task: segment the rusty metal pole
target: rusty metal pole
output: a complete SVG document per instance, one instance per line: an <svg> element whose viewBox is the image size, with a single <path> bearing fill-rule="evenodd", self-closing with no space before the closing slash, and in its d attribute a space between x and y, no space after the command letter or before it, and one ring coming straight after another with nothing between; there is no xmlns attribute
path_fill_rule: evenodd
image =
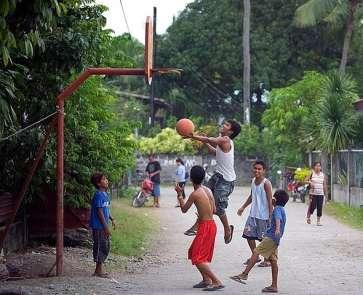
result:
<svg viewBox="0 0 363 295"><path fill-rule="evenodd" d="M56 275L58 276L63 273L63 230L64 226L63 221L64 210L63 212L64 176L64 100L59 98L57 106L59 112L57 120L57 166L56 175L57 183L56 187L57 195L57 199L56 232L57 237L56 244Z"/></svg>
<svg viewBox="0 0 363 295"><path fill-rule="evenodd" d="M146 70L142 69L102 68L88 68L74 81L59 94L57 98L57 108L59 112L57 120L57 154L56 177L57 204L56 229L56 234L57 238L56 245L56 275L58 276L63 273L64 231L64 206L63 202L64 192L64 114L64 106L65 100L73 94L89 76L94 75L131 75L144 76Z"/></svg>

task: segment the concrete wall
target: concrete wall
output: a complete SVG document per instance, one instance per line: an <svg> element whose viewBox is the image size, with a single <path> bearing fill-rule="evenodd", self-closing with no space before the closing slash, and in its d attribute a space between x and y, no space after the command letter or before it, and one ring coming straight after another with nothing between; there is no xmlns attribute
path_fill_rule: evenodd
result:
<svg viewBox="0 0 363 295"><path fill-rule="evenodd" d="M350 188L351 198L351 205L352 207L363 208L363 188L356 187L352 187Z"/></svg>
<svg viewBox="0 0 363 295"><path fill-rule="evenodd" d="M334 189L333 197L333 201L336 202L343 203L348 205L349 203L347 190L347 186L345 186L338 184L333 184L333 191Z"/></svg>
<svg viewBox="0 0 363 295"><path fill-rule="evenodd" d="M349 200L349 196L348 189L346 185L343 186L338 184L334 184L334 201L336 202L343 203L349 206L349 202L351 207L362 208L363 206L363 188L355 187L350 187L350 200Z"/></svg>
<svg viewBox="0 0 363 295"><path fill-rule="evenodd" d="M179 156L178 155L168 154L160 154L162 155L157 155L157 159L160 163L162 168L161 177L161 183L170 183L174 182L174 178L176 167L175 159ZM237 176L237 184L242 185L249 184L251 177L251 167L254 159L249 160L238 156L235 156L235 169ZM205 156L197 155L193 156L189 155L187 156L180 156L183 160L188 170L195 165L202 165L207 163L209 167L208 171L213 173L216 164L215 157L210 155L203 155ZM133 181L138 173L143 173L148 162L148 157L138 156L137 159L136 171L133 176Z"/></svg>

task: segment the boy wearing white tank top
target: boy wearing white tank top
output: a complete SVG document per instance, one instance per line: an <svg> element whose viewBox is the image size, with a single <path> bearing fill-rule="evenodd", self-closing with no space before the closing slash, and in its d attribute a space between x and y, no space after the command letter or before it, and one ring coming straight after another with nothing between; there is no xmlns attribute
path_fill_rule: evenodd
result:
<svg viewBox="0 0 363 295"><path fill-rule="evenodd" d="M233 192L236 176L234 168L234 148L233 139L240 133L241 127L239 123L234 120L226 120L223 124L220 130L220 135L217 137L209 137L196 135L192 134L188 136L189 138L203 142L208 148L211 153L215 155L217 164L216 167L215 172L208 182L207 187L209 187L213 194L216 205L216 213L222 222L224 229L224 239L226 244L230 243L232 239L234 227L229 224L225 210L228 205L229 195ZM186 235L194 235L197 228L198 220L192 227L185 232Z"/></svg>
<svg viewBox="0 0 363 295"><path fill-rule="evenodd" d="M243 236L247 241L252 253L256 247L256 240L261 241L266 232L273 209L272 202L272 186L269 180L265 178L266 165L263 161L257 160L253 165L253 171L254 177L251 184L251 193L240 209L238 209L237 213L240 217L244 210L251 204L250 212L243 232ZM260 266L269 266L269 264L265 261L260 264ZM248 265L248 260L244 263Z"/></svg>

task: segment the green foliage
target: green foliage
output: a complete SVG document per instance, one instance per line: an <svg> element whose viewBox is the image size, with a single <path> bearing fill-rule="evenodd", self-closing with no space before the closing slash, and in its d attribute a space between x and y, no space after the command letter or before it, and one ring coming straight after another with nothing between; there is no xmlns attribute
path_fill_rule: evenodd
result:
<svg viewBox="0 0 363 295"><path fill-rule="evenodd" d="M169 28L166 34L160 37L160 47L158 47L157 64L164 66L183 68L181 78L170 77L164 76L161 82L162 97L171 97L172 93L177 100L176 112L184 112L181 116L196 114L216 120L220 114L227 114L241 120L242 92L234 92L242 89L242 14L243 10L242 1L228 1L203 0L190 3ZM251 62L253 70L251 74L251 91L257 93L260 83L264 83L266 89L283 87L290 81L295 81L301 78L304 71L314 69L321 71L333 68L338 64L340 57L339 49L340 45L333 34L323 25L303 30L294 26L293 21L296 7L303 4L304 0L294 1L262 0L252 2L251 31Z"/></svg>
<svg viewBox="0 0 363 295"><path fill-rule="evenodd" d="M143 138L140 139L139 144L140 152L145 155L152 153L164 153L187 154L192 154L196 152L190 140L182 138L174 129L169 128L165 128L159 133L155 137Z"/></svg>
<svg viewBox="0 0 363 295"><path fill-rule="evenodd" d="M115 100L115 96L103 86L101 79L97 77L87 81L77 94L73 96L66 106L66 112L67 114L65 140L66 149L65 160L65 177L66 181L65 186L65 195L80 200L80 206L88 203L92 194L92 188L90 184L90 175L96 171L103 171L111 182L119 181L127 168L134 165L134 153L137 146L136 142L129 137L132 132L133 125L121 120L116 113L110 108Z"/></svg>
<svg viewBox="0 0 363 295"><path fill-rule="evenodd" d="M310 168L303 168L301 169L296 169L294 173L294 180L300 182L306 181L310 176L312 172Z"/></svg>
<svg viewBox="0 0 363 295"><path fill-rule="evenodd" d="M361 208L349 208L346 204L331 202L329 202L325 207L325 212L330 215L336 218L346 224L347 224L352 227L358 229L363 230L363 209Z"/></svg>
<svg viewBox="0 0 363 295"><path fill-rule="evenodd" d="M315 108L321 94L321 86L324 80L324 76L316 72L306 72L302 80L294 83L287 87L278 89L274 89L270 92L268 108L263 115L263 123L266 127L263 134L264 139L269 150L269 156L271 157L272 165L285 166L300 166L302 159L302 153L306 151L306 146L301 145L301 141L307 136L302 130L303 123L305 119ZM315 117L308 119L316 121Z"/></svg>
<svg viewBox="0 0 363 295"><path fill-rule="evenodd" d="M66 5L55 0L50 1L44 0L31 0L27 1L13 0L2 0L0 3L0 23L1 49L2 63L5 67L13 62L13 58L22 55L30 59L34 54L36 47L43 51L45 46L43 38L43 34L48 31L55 25L57 17L66 12Z"/></svg>
<svg viewBox="0 0 363 295"><path fill-rule="evenodd" d="M234 141L235 147L236 152L237 152L244 156L256 156L260 158L265 155L265 146L263 143L262 131L261 133L256 125L249 125L241 124L241 131L240 135L236 137Z"/></svg>
<svg viewBox="0 0 363 295"><path fill-rule="evenodd" d="M356 93L356 85L353 79L348 75L342 75L337 72L332 72L325 78L321 87L321 98L315 106L308 119L311 123L304 126L306 136L305 141L311 146L329 153L334 153L341 149L346 148L351 143L354 136L358 131L359 123L358 117L353 108L352 104L358 97Z"/></svg>
<svg viewBox="0 0 363 295"><path fill-rule="evenodd" d="M106 20L102 14L106 7L94 4L93 0L62 1L59 15L52 15L52 21L48 21L50 17L37 12L45 9L48 14L52 13L51 7L57 10L57 1L37 1L16 1L16 9L5 19L7 28L11 28L16 40L21 43L24 34L36 26L42 41L42 51L33 49L31 57L29 44L27 58L20 49L11 51L12 64L8 64L7 68L0 66L0 130L4 130L4 137L19 127L24 127L55 111L55 98L63 88L88 66L109 65L117 60L117 66L130 66L131 62L127 58L121 59L121 55L115 49L120 42L132 42L118 37L114 42L109 30L103 30ZM134 153L137 143L129 136L138 125L136 116L132 117L132 102L120 115L117 103L118 98L114 92L106 88L104 79L92 78L66 102L65 133L65 203L75 207L86 206L93 189L89 179L93 171L103 171L111 181L119 181L126 170L133 165ZM0 188L12 192L16 192L33 159L36 148L43 137L48 120L38 126L0 144L0 159L2 163L0 170L1 183ZM39 170L33 179L27 201L42 194L43 190L55 190L55 138L51 137L50 143L47 149ZM120 118L127 113L128 118ZM38 21L43 23L37 26Z"/></svg>
<svg viewBox="0 0 363 295"><path fill-rule="evenodd" d="M348 10L348 0L309 0L304 4L297 9L295 19L298 25L303 26L312 26L317 25L320 21L325 21L335 26L338 23L343 24L347 14Z"/></svg>

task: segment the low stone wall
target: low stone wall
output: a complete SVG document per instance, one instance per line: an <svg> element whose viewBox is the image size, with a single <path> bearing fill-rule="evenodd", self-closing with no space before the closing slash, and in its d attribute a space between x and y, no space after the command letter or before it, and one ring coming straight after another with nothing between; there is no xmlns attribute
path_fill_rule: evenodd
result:
<svg viewBox="0 0 363 295"><path fill-rule="evenodd" d="M182 156L170 154L160 154L162 155L157 155L157 159L160 163L162 168L161 177L161 183L173 183L174 181L175 171L177 167L175 160L178 157L182 158L184 162L187 169L190 170L191 167L195 165L201 165L208 164L208 172L213 173L216 165L215 157L210 155L194 155ZM235 155L235 169L237 176L236 185L245 185L250 183L251 179L251 167L254 159L249 160ZM137 159L136 171L133 174L133 181L140 180L143 176L146 166L148 162L148 158L143 156L138 156Z"/></svg>
<svg viewBox="0 0 363 295"><path fill-rule="evenodd" d="M334 201L337 202L347 204L348 206L350 202L350 206L353 207L362 208L363 206L363 188L355 187L350 187L350 198L349 195L347 186L343 186L338 184L334 184Z"/></svg>

